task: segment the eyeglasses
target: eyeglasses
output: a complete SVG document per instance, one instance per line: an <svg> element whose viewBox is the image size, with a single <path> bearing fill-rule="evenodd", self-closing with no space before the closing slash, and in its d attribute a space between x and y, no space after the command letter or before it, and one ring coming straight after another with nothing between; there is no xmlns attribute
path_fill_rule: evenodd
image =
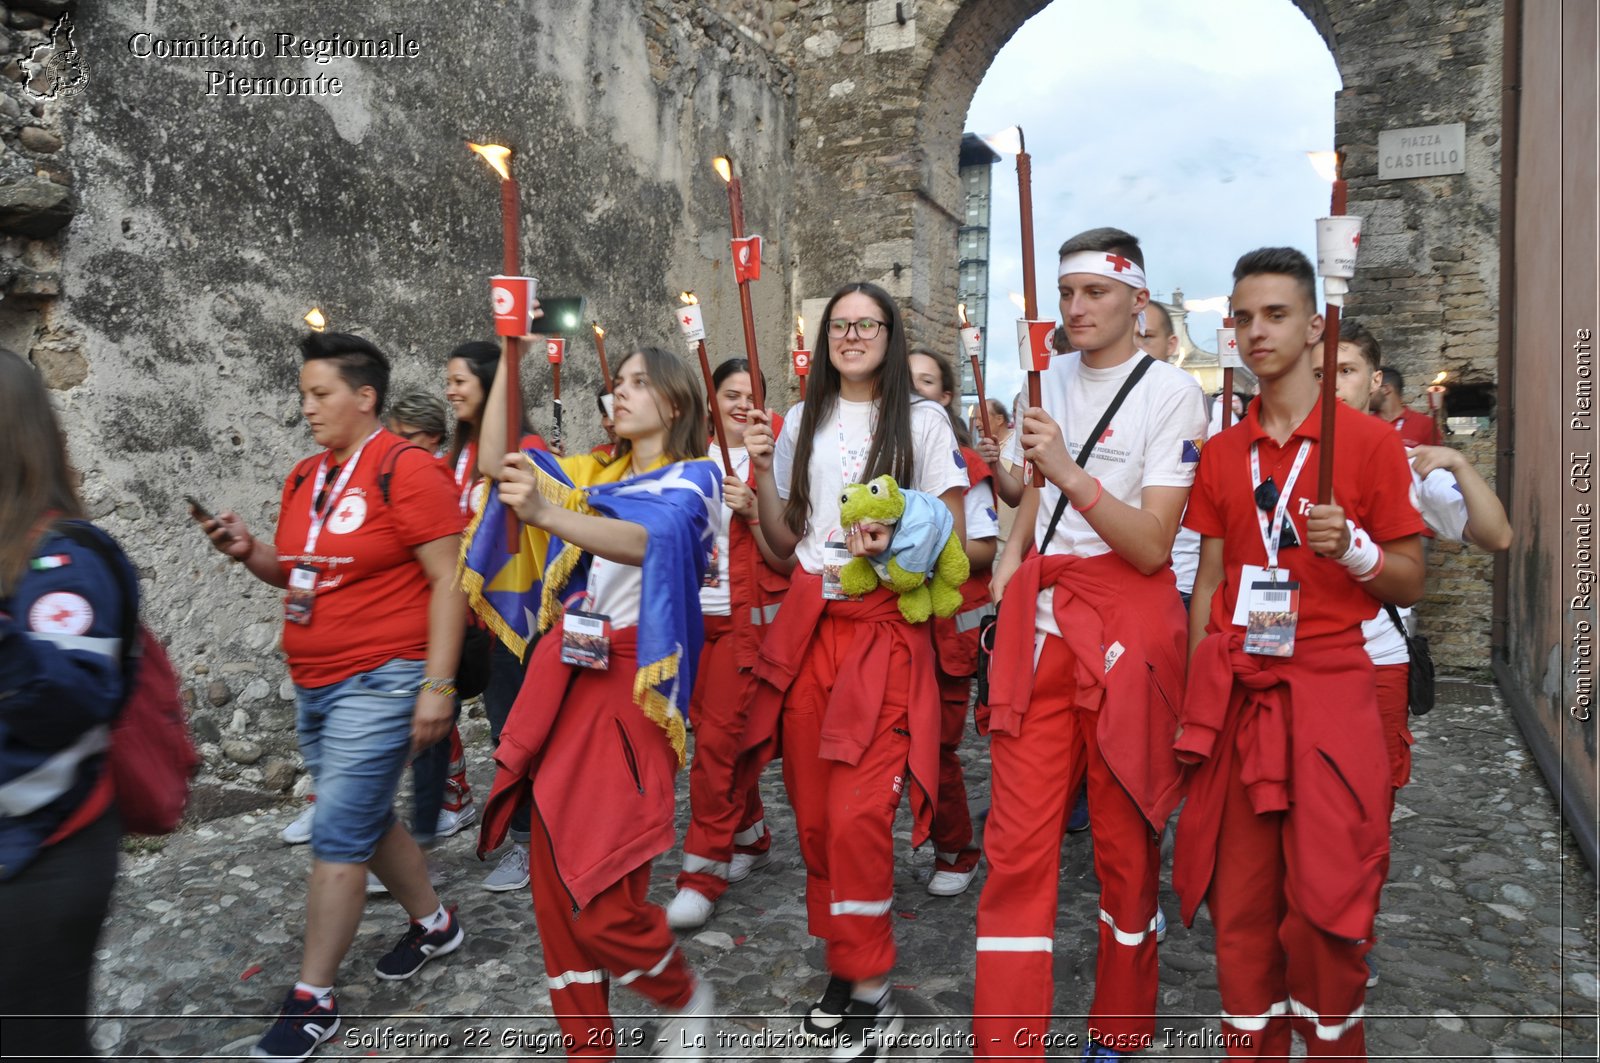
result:
<svg viewBox="0 0 1600 1063"><path fill-rule="evenodd" d="M1257 507L1269 515L1274 513L1280 500L1280 490L1270 475L1254 489L1254 497ZM1279 549L1295 547L1299 545L1292 521L1288 520L1287 515L1279 535Z"/></svg>
<svg viewBox="0 0 1600 1063"><path fill-rule="evenodd" d="M425 430L413 430L396 433L410 442L415 443L419 437L425 437L431 434Z"/></svg>
<svg viewBox="0 0 1600 1063"><path fill-rule="evenodd" d="M854 321L843 319L830 319L827 323L828 333L831 338L845 338L853 327L859 338L869 340L875 337L885 323L868 317Z"/></svg>

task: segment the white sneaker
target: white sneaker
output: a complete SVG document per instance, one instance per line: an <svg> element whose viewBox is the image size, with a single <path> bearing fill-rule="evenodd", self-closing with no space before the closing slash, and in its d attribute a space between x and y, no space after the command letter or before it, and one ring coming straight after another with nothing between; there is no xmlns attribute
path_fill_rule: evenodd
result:
<svg viewBox="0 0 1600 1063"><path fill-rule="evenodd" d="M767 867L771 862L771 850L758 853L734 853L730 861L727 879L729 883L740 882L749 876L753 871Z"/></svg>
<svg viewBox="0 0 1600 1063"><path fill-rule="evenodd" d="M528 888L531 879L528 850L526 846L513 843L498 865L484 880L483 888L492 892L505 892Z"/></svg>
<svg viewBox="0 0 1600 1063"><path fill-rule="evenodd" d="M696 890L688 888L681 888L666 909L668 925L674 929L691 929L704 926L715 910L715 902Z"/></svg>
<svg viewBox="0 0 1600 1063"><path fill-rule="evenodd" d="M441 838L453 836L477 821L477 812L474 804L469 801L458 810L441 809L437 820L435 836Z"/></svg>
<svg viewBox="0 0 1600 1063"><path fill-rule="evenodd" d="M929 895L945 897L961 895L967 890L977 873L978 864L966 871L938 870L931 876L926 888Z"/></svg>
<svg viewBox="0 0 1600 1063"><path fill-rule="evenodd" d="M688 1061L707 1060L711 1055L711 1019L716 1011L716 996L712 985L703 979L697 979L693 995L683 1009L668 1016L658 1029L655 1044L655 1058Z"/></svg>
<svg viewBox="0 0 1600 1063"><path fill-rule="evenodd" d="M312 828L316 809L314 803L308 805L297 817L280 832L281 839L286 843L291 845L304 844L310 841L312 834Z"/></svg>
<svg viewBox="0 0 1600 1063"><path fill-rule="evenodd" d="M1158 906L1154 921L1154 930L1157 942L1163 942L1167 934L1167 922L1163 910Z"/></svg>

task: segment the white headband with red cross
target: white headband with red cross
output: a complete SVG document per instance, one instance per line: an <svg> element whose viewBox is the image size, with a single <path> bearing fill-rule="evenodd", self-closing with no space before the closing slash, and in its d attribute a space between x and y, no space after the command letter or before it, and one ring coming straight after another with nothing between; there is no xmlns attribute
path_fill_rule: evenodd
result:
<svg viewBox="0 0 1600 1063"><path fill-rule="evenodd" d="M1061 259L1058 277L1082 273L1094 274L1118 281L1136 289L1147 288L1146 276L1142 268L1132 260L1112 252L1096 251L1080 251L1071 253Z"/></svg>

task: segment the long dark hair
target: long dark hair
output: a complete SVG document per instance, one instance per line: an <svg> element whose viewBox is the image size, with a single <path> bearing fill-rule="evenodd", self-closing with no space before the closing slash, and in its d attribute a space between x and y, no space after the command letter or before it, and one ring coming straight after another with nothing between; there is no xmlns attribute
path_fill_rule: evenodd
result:
<svg viewBox="0 0 1600 1063"><path fill-rule="evenodd" d="M934 361L939 370L942 389L949 394L950 398L944 407L959 445L963 447L971 447L971 437L967 427L956 411L960 396L959 381L952 360L946 356L926 348L920 347L910 350L910 354L927 357Z"/></svg>
<svg viewBox="0 0 1600 1063"><path fill-rule="evenodd" d="M501 357L500 349L496 344L486 341L468 341L457 346L447 357L447 362L457 359L463 360L480 383L485 403L488 398ZM477 422L457 421L449 453L449 459L453 464L467 444L477 439L482 415L481 406ZM521 438L532 430L523 404L521 422L516 437L507 437L507 447L519 449Z"/></svg>
<svg viewBox="0 0 1600 1063"><path fill-rule="evenodd" d="M730 357L718 365L712 376L712 393L708 398L708 417L710 430L714 438L721 420L719 415L716 395L728 378L737 373L749 373L749 364L746 358Z"/></svg>
<svg viewBox="0 0 1600 1063"><path fill-rule="evenodd" d="M623 366L636 354L645 359L646 372L659 404L664 401L669 408L661 411L668 427L664 450L667 457L674 462L706 457L708 436L706 403L701 382L682 359L658 347L640 347L617 364L619 376ZM631 450L631 440L618 436L614 461L626 458ZM677 416L671 416L671 407L677 407Z"/></svg>
<svg viewBox="0 0 1600 1063"><path fill-rule="evenodd" d="M63 436L42 378L29 362L8 349L0 348L0 582L9 594L26 569L47 515L82 519L84 513Z"/></svg>
<svg viewBox="0 0 1600 1063"><path fill-rule="evenodd" d="M888 472L901 484L910 485L914 467L911 430L912 387L904 326L895 301L887 291L867 281L842 286L829 300L823 313L821 335L826 338L835 307L844 296L859 292L877 303L888 331L886 353L874 382L874 398L880 401L878 427L871 444L862 478L864 482ZM792 534L803 536L811 510L809 467L816 430L833 411L841 389L841 376L831 362L831 355L815 359L796 443L789 498L784 508L784 521Z"/></svg>

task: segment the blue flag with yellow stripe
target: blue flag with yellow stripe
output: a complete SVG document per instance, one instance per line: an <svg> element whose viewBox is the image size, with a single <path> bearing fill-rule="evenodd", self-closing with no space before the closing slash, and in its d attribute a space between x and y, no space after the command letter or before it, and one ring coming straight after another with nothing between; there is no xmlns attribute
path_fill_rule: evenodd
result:
<svg viewBox="0 0 1600 1063"><path fill-rule="evenodd" d="M626 459L603 464L589 454L562 459L538 449L523 452L535 472L537 488L549 503L579 512L637 523L649 533L643 562L641 616L650 618L637 629L638 668L633 691L635 703L669 735L682 765L685 751L685 720L703 638L698 592L715 543L715 522L721 506L721 468L708 458L661 464L623 480L632 467ZM512 651L522 658L533 636L554 626L568 603L586 591L591 555L541 529L519 525L520 541L507 543L506 510L493 489L467 530L461 551L460 578L472 608Z"/></svg>

